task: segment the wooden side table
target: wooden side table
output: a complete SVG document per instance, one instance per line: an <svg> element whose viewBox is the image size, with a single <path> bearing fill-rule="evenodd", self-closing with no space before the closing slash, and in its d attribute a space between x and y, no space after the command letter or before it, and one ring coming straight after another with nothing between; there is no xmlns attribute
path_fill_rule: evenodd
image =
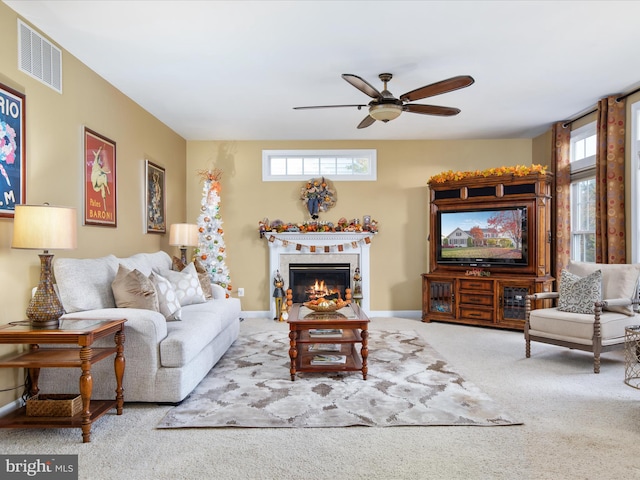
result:
<svg viewBox="0 0 640 480"><path fill-rule="evenodd" d="M115 406L117 415L122 415L124 402L122 382L125 368L124 345L124 325L127 319L62 319L57 329L46 329L32 328L27 322L16 322L0 326L0 344L29 344L31 348L27 352L12 354L0 358L0 368L27 368L31 381L29 396L38 394L38 380L41 368L62 367L73 367L81 369L79 388L82 401L82 411L73 417L44 417L26 416L26 406L16 410L0 418L0 428L82 428L83 443L90 442L91 424ZM114 354L114 368L117 388L115 400L91 401L93 381L90 366ZM91 348L92 342L109 335L114 335L115 343L114 347L98 348ZM78 347L40 348L39 344L74 344Z"/></svg>

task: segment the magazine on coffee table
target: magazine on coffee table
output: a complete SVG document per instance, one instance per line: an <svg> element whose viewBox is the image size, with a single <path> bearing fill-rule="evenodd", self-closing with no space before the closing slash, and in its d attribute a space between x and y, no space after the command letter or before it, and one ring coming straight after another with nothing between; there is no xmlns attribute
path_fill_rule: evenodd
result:
<svg viewBox="0 0 640 480"><path fill-rule="evenodd" d="M308 334L312 337L330 338L331 337L342 337L342 333L343 333L342 329L310 329Z"/></svg>
<svg viewBox="0 0 640 480"><path fill-rule="evenodd" d="M315 355L311 361L311 365L316 365L337 364L342 364L346 363L346 355Z"/></svg>
<svg viewBox="0 0 640 480"><path fill-rule="evenodd" d="M324 351L325 352L340 352L341 350L341 345L339 344L329 344L317 343L315 344L310 344L308 350L310 352Z"/></svg>

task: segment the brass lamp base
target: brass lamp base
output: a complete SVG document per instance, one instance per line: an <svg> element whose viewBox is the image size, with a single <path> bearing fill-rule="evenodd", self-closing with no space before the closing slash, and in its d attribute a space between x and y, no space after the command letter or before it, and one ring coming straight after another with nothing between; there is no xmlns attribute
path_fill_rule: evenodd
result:
<svg viewBox="0 0 640 480"><path fill-rule="evenodd" d="M26 311L27 318L29 319L33 328L57 328L59 324L59 319L65 312L63 307L54 289L51 277L51 263L53 256L52 254L44 253L39 255L41 262L41 270L40 281L35 293L30 302Z"/></svg>

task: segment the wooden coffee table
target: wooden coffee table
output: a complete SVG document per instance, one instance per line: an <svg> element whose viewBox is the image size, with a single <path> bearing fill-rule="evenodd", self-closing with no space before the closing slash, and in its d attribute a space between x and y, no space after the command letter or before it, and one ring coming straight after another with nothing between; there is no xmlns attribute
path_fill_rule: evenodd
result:
<svg viewBox="0 0 640 480"><path fill-rule="evenodd" d="M368 329L369 319L357 304L352 303L335 312L315 312L300 304L293 304L287 321L290 327L290 347L289 351L291 380L294 381L297 372L335 372L360 371L366 381L368 369L367 365L368 351ZM323 336L318 330L324 331L337 330ZM330 361L320 364L320 357ZM357 344L362 344L358 353ZM333 360L332 356L338 357Z"/></svg>

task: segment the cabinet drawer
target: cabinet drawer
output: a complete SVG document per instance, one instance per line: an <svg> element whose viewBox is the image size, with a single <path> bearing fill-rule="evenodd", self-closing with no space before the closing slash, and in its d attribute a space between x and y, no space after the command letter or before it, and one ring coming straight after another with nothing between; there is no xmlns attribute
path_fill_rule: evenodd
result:
<svg viewBox="0 0 640 480"><path fill-rule="evenodd" d="M461 279L459 284L461 290L470 290L488 292L493 292L493 281L483 281L476 279Z"/></svg>
<svg viewBox="0 0 640 480"><path fill-rule="evenodd" d="M477 305L488 306L493 307L493 295L467 294L460 294L460 303L463 304Z"/></svg>
<svg viewBox="0 0 640 480"><path fill-rule="evenodd" d="M468 307L460 306L460 317L463 318L493 322L493 310L485 310L477 309L472 307Z"/></svg>

